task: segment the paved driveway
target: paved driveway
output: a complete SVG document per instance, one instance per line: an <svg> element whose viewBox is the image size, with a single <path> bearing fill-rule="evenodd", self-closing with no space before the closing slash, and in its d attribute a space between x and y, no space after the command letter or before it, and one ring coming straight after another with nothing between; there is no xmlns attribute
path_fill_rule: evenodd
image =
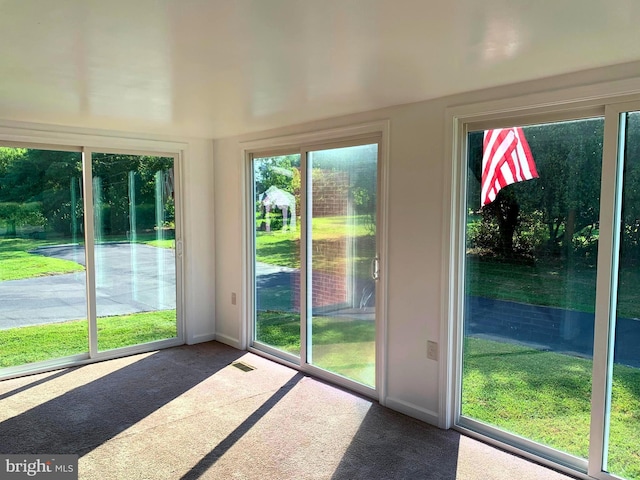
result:
<svg viewBox="0 0 640 480"><path fill-rule="evenodd" d="M175 296L176 288L174 250L158 248L139 244L115 243L96 246L97 316L118 315L176 308ZM0 329L86 318L85 271L68 274L0 282ZM84 247L63 245L40 248L33 252L41 255L71 260L84 265Z"/></svg>
<svg viewBox="0 0 640 480"><path fill-rule="evenodd" d="M510 341L533 346L541 349L561 352L592 359L593 350L595 315L591 313L582 312L559 308L469 296L466 300L465 334L475 336L487 336L499 341ZM616 322L616 342L613 361L635 367L640 367L640 319L617 317Z"/></svg>

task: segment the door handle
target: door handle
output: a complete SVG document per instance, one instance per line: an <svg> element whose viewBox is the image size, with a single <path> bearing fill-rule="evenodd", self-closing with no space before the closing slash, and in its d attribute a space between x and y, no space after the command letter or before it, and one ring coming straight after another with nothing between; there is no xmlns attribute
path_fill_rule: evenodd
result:
<svg viewBox="0 0 640 480"><path fill-rule="evenodd" d="M379 256L377 255L372 259L371 266L371 276L373 280L378 280L379 278L380 273L379 266Z"/></svg>

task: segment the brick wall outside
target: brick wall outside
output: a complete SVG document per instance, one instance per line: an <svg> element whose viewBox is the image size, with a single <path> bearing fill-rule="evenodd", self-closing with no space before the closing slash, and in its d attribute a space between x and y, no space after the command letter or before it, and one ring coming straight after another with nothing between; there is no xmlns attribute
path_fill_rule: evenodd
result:
<svg viewBox="0 0 640 480"><path fill-rule="evenodd" d="M347 237L341 237L340 239L320 240L312 240L311 250L313 261L312 283L311 287L312 295L312 308L318 308L343 304L349 301L347 285L347 262L345 261L347 252ZM340 172L322 171L322 173L314 172L312 197L313 201L312 209L314 218L348 215L348 191L350 179L348 172ZM295 277L293 288L293 294L296 303L295 307L299 307L299 277Z"/></svg>
<svg viewBox="0 0 640 480"><path fill-rule="evenodd" d="M312 184L313 212L314 217L320 217L346 215L348 208L348 192L350 180L348 172L342 172L324 171L320 174L314 171L314 175Z"/></svg>

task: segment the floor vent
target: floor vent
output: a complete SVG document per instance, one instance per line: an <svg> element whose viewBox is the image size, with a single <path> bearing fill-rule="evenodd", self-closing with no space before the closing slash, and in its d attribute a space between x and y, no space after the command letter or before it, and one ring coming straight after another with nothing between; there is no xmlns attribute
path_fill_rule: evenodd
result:
<svg viewBox="0 0 640 480"><path fill-rule="evenodd" d="M233 362L231 365L245 372L248 372L256 369L256 367L254 367L246 363L242 362Z"/></svg>

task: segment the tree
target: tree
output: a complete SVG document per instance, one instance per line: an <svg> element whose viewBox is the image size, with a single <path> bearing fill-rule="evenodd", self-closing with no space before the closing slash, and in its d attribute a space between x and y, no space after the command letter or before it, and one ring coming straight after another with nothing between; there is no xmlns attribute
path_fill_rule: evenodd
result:
<svg viewBox="0 0 640 480"><path fill-rule="evenodd" d="M625 143L624 160L622 206L621 245L621 255L629 263L637 266L640 261L640 113L627 114L625 132L626 136Z"/></svg>
<svg viewBox="0 0 640 480"><path fill-rule="evenodd" d="M274 186L293 194L300 193L295 191L296 186L293 178L297 178L297 188L299 188L300 177L299 173L300 163L300 155L284 155L286 156L268 157L260 158L255 163L255 167L254 176L256 193L260 194L267 190L269 187Z"/></svg>
<svg viewBox="0 0 640 480"><path fill-rule="evenodd" d="M524 218L528 219L541 217L547 230L545 247L549 253L562 253L570 255L574 252L573 240L576 234L587 228L593 229L598 223L603 130L603 118L538 125L523 128L537 166L539 178L510 185L502 189L494 201L480 210L480 189L481 183L483 131L469 133L468 150L468 207L473 212L481 212L484 225L481 231L484 235L493 231L498 233L491 242L494 253L511 256L524 252L516 250L515 245L526 245L521 240L525 232L521 229ZM497 224L495 229L488 227L491 222ZM527 228L531 228L532 221L527 221Z"/></svg>
<svg viewBox="0 0 640 480"><path fill-rule="evenodd" d="M540 176L534 185L520 187L519 194L521 203L526 211L531 211L542 206L543 217L548 229L548 249L557 252L560 248L567 254L571 254L574 235L587 227L597 224L599 217L600 183L602 160L603 130L604 123L602 118L558 123L529 127L525 130Z"/></svg>
<svg viewBox="0 0 640 480"><path fill-rule="evenodd" d="M6 221L9 234L15 235L17 226L28 224L42 226L49 230L62 234L77 233L82 221L83 210L82 177L82 165L80 153L74 152L0 147L0 220ZM162 215L163 223L174 223L174 197L166 192L166 184L173 165L173 158L151 156L93 153L92 158L93 177L100 179L100 191L95 193L101 200L100 215L104 224L99 226L106 231L121 234L130 229L130 200L135 197L138 225L150 229L155 227L158 217L156 210L156 195L161 188ZM130 171L134 174L135 192L130 192ZM158 171L162 177L158 186Z"/></svg>
<svg viewBox="0 0 640 480"><path fill-rule="evenodd" d="M17 226L32 225L42 225L44 222L41 212L41 204L38 202L25 203L9 202L0 202L0 219L4 220L7 226L6 237L15 237L17 233Z"/></svg>
<svg viewBox="0 0 640 480"><path fill-rule="evenodd" d="M166 191L165 184L173 168L173 158L124 154L93 153L92 158L92 173L94 179L100 179L94 183L94 203L99 202L98 218L103 222L95 227L106 234L124 234L132 229L131 208L135 208L136 220L136 228L149 230L166 226L157 224L160 217L163 224L173 224L175 220L175 208L172 194ZM161 211L157 211L157 204L161 203ZM130 203L135 199L135 204Z"/></svg>
<svg viewBox="0 0 640 480"><path fill-rule="evenodd" d="M79 180L81 176L81 161L79 153L55 151L0 147L0 203L5 204L1 218L8 223L8 234L15 235L15 225L47 225L56 231L69 233L72 214L77 215L77 205L71 206L72 196L70 192L72 178Z"/></svg>
<svg viewBox="0 0 640 480"><path fill-rule="evenodd" d="M7 223L8 235L16 235L16 227L28 224L42 226L49 225L59 230L68 228L72 209L70 204L71 198L69 191L70 186L69 177L75 175L78 179L81 174L80 154L73 152L63 152L4 147L0 147L0 201L3 205L0 216Z"/></svg>

